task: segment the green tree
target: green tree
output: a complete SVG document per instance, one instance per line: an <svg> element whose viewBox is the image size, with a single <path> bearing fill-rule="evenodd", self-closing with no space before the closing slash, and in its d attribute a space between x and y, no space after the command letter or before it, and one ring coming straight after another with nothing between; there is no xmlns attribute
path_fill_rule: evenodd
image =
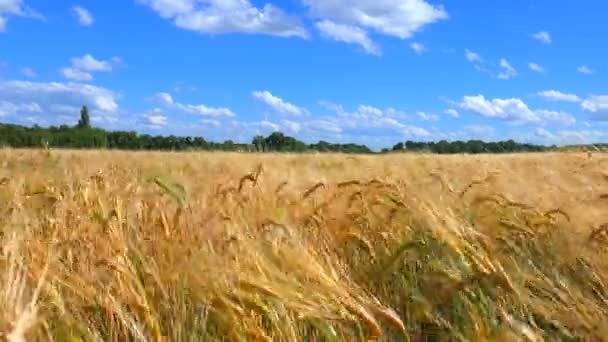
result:
<svg viewBox="0 0 608 342"><path fill-rule="evenodd" d="M81 117L78 123L77 127L82 128L90 128L90 119L87 106L83 106L81 109L80 113Z"/></svg>

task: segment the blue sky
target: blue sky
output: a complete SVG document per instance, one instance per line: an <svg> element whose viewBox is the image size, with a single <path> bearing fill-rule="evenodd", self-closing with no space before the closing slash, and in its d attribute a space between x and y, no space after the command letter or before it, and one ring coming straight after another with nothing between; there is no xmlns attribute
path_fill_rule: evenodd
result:
<svg viewBox="0 0 608 342"><path fill-rule="evenodd" d="M78 120L78 108L84 104L90 107L95 125L111 129L125 129L154 134L196 135L215 140L249 141L253 136L279 130L306 141L358 142L379 148L404 140L506 139L553 144L608 141L608 84L606 80L608 49L606 42L608 2L598 0L578 2L555 1L357 0L75 0L0 0L0 121L31 125L72 124Z"/></svg>

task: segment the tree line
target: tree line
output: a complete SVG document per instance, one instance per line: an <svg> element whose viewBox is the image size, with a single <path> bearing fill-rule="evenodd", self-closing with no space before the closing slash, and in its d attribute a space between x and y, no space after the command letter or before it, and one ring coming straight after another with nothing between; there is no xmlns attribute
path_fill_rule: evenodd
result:
<svg viewBox="0 0 608 342"><path fill-rule="evenodd" d="M473 154L486 153L504 153L527 152L541 152L545 151L556 150L557 146L547 146L524 143L518 143L512 140L493 142L485 142L480 140L458 141L450 141L442 140L438 142L415 142L411 141L401 142L395 145L391 151L400 151L423 152L442 154L446 154L469 153Z"/></svg>
<svg viewBox="0 0 608 342"><path fill-rule="evenodd" d="M91 126L87 107L83 106L80 113L80 119L76 125L72 126L64 125L45 128L36 125L29 127L12 124L0 124L0 147L27 148L47 147L58 148L94 148L101 149L181 151L195 150L214 151L263 152L326 152L349 153L374 153L369 147L359 144L338 144L322 141L312 144L308 144L279 132L274 132L267 136L255 136L250 143L236 143L231 140L220 142L207 141L202 137L183 137L171 135L167 136L141 134L131 131L109 131ZM493 142L485 142L480 140L458 141L449 141L443 140L438 142L419 142L409 141L397 143L391 149L385 148L380 153L419 152L446 154L469 153L473 154L484 153L544 152L543 151L557 150L557 146L546 146L516 142L512 140Z"/></svg>

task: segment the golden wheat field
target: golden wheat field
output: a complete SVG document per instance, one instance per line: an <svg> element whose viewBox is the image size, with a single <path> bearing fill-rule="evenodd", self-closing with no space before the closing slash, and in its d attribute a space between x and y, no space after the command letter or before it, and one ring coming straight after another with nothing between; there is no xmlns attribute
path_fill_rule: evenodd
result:
<svg viewBox="0 0 608 342"><path fill-rule="evenodd" d="M7 341L501 341L608 341L608 156L573 153L463 156L399 155L374 156L132 152L13 150L0 150L0 332Z"/></svg>

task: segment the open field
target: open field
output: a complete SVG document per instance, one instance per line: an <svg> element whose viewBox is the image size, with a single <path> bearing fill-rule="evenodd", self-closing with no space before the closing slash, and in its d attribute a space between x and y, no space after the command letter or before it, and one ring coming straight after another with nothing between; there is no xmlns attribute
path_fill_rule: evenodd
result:
<svg viewBox="0 0 608 342"><path fill-rule="evenodd" d="M324 155L275 155L16 150L0 150L0 332L11 341L36 340L79 341L109 340L170 341L228 340L233 341L406 341L447 340L476 341L608 340L608 157L578 153L456 156L406 155L364 156Z"/></svg>

